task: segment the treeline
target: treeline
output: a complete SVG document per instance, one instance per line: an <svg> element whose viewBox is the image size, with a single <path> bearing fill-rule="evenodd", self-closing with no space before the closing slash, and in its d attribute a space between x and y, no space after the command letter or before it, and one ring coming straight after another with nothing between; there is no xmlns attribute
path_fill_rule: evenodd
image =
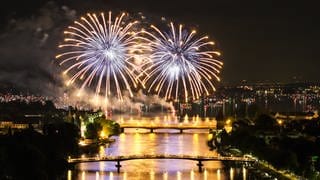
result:
<svg viewBox="0 0 320 180"><path fill-rule="evenodd" d="M52 101L48 101L42 102L38 101L34 102L30 102L28 103L24 101L12 101L8 102L1 102L0 105L0 121L8 121L6 120L13 121L17 121L25 119L25 115L27 114L38 115L38 114L45 115L44 119L55 119L59 120L63 119L61 118L64 112L65 113L63 110L57 109Z"/></svg>
<svg viewBox="0 0 320 180"><path fill-rule="evenodd" d="M78 152L78 142L80 137L79 130L76 126L70 123L62 122L63 123L48 124L43 129L44 133L42 134L37 132L31 127L21 131L16 131L13 135L9 130L9 134L0 136L0 179L31 179L35 180L58 179L65 179L64 175L68 165L66 160L68 156Z"/></svg>
<svg viewBox="0 0 320 180"><path fill-rule="evenodd" d="M232 146L240 149L243 153L252 154L263 160L267 161L275 167L279 169L292 171L299 175L312 179L320 178L319 176L320 166L320 140L319 136L313 136L316 134L314 130L315 128L319 129L319 119L315 119L308 122L310 123L303 122L305 128L298 133L295 128L293 133L289 129L291 126L284 127L284 125L279 123L268 115L262 114L256 118L254 124L249 124L245 121L241 120L233 123L233 130L229 133L223 131L219 136L221 139L220 147ZM294 136L301 132L305 133L304 136ZM293 127L297 127L296 123ZM291 132L291 136L287 134Z"/></svg>
<svg viewBox="0 0 320 180"><path fill-rule="evenodd" d="M67 160L68 156L78 156L81 150L78 144L80 139L80 126L86 126L85 137L97 140L105 140L110 136L120 134L120 125L113 121L106 119L102 111L83 111L71 107L67 110L61 109L57 109L51 101L38 102L11 101L0 103L0 121L11 121L14 123L20 123L29 124L29 129L13 129L9 126L2 130L2 134L6 132L6 135L0 135L0 179L30 179L34 180L41 179L65 179L67 167ZM39 125L35 130L32 125L35 119ZM24 115L39 115L29 118Z"/></svg>

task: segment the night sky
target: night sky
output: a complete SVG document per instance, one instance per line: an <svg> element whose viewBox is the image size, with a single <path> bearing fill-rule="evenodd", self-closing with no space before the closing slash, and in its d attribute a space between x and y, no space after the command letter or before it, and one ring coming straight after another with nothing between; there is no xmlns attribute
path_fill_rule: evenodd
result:
<svg viewBox="0 0 320 180"><path fill-rule="evenodd" d="M196 0L192 1L174 0L163 0L159 1L151 0L71 0L65 1L61 0L53 3L57 9L54 13L61 14L61 6L66 5L70 11L75 10L74 19L87 12L102 11L127 11L131 13L143 12L146 17L164 17L191 27L196 27L201 34L207 34L215 41L223 56L224 66L221 77L223 83L234 82L239 82L244 79L250 81L267 81L278 82L307 81L320 82L318 71L320 64L319 42L320 38L320 15L316 1L268 0L245 0L241 1L221 0ZM26 77L28 82L34 78L40 81L55 81L51 76L55 71L51 62L56 51L55 47L61 38L61 33L66 26L72 23L72 18L63 18L50 12L52 19L49 24L46 18L37 18L53 8L42 9L48 1L37 0L22 2L13 0L1 5L0 52L0 84L8 79L7 73L18 77L12 81L23 81ZM34 50L37 46L27 49L28 43L35 41L28 39L28 30L34 35L35 28L30 28L26 23L38 25L42 26L47 23L47 28L42 27L41 31L49 37L45 45L38 50ZM21 37L22 42L18 39L17 34ZM39 73L43 78L36 77ZM24 75L18 75L23 71ZM43 52L45 57L41 57ZM50 66L46 65L47 61Z"/></svg>

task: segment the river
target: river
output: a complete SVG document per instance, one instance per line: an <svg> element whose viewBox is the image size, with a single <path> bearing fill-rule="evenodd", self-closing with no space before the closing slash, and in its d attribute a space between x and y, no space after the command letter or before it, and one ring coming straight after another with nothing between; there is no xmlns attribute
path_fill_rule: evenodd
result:
<svg viewBox="0 0 320 180"><path fill-rule="evenodd" d="M133 160L121 162L121 172L117 173L115 162L101 162L81 163L76 166L76 170L68 170L68 179L121 179L135 180L156 179L167 180L175 179L179 180L188 179L215 179L219 180L228 179L247 179L247 170L243 167L226 167L221 161L214 161L204 162L204 169L202 173L198 172L197 162L188 160L172 160ZM100 146L99 155L128 155L151 154L178 154L201 155L218 155L215 150L211 151L207 145L207 141L211 136L207 130L185 130L182 134L177 130L156 130L155 133L151 133L147 130L141 129L125 129L125 132L116 137L114 137L116 141L107 147ZM119 123L166 123L172 124L176 123L183 124L207 124L216 125L215 119L202 119L198 117L186 117L182 120L178 120L173 116L162 116L136 117L128 116L114 117Z"/></svg>

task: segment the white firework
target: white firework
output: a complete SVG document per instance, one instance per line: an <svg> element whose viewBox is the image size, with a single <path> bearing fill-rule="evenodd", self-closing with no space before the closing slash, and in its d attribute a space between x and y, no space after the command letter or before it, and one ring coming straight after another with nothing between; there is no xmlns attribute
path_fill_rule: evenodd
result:
<svg viewBox="0 0 320 180"><path fill-rule="evenodd" d="M125 12L113 20L111 11L107 16L103 12L99 15L87 13L86 17L81 17L80 21L75 21L73 25L68 27L66 31L64 31L65 36L64 43L59 46L64 52L55 57L62 61L59 64L65 67L64 74L70 74L71 78L66 83L68 86L76 81L81 81L80 93L85 87L94 85L96 94L105 94L106 99L111 96L116 95L121 100L123 90L128 90L131 96L133 96L132 87L136 87L139 81L136 74L136 66L133 62L136 52L140 49L139 40L139 33L134 32L137 21L126 23L124 22Z"/></svg>
<svg viewBox="0 0 320 180"><path fill-rule="evenodd" d="M208 40L208 36L197 38L195 36L196 32L194 31L189 32L180 25L177 30L173 23L170 23L170 29L168 32L159 30L158 28L152 25L153 32L149 32L143 31L147 36L144 37L150 52L149 56L149 60L144 62L142 66L144 70L139 76L145 77L142 80L143 86L147 88L148 92L155 91L158 95L162 96L166 99L177 99L184 97L186 102L190 96L194 100L205 94L205 95L209 95L211 91L215 91L214 81L220 81L219 74L223 64L218 58L220 55L219 51L214 50L214 42Z"/></svg>

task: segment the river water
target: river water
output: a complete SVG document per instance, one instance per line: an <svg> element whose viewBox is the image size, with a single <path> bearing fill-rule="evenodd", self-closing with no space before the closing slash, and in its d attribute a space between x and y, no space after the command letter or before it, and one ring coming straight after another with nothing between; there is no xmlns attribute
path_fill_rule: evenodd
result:
<svg viewBox="0 0 320 180"><path fill-rule="evenodd" d="M86 179L90 180L107 179L120 179L137 180L156 179L167 180L175 179L179 180L190 179L215 179L219 180L228 179L247 179L247 170L243 167L226 167L221 161L214 161L204 162L204 171L201 173L198 172L197 162L188 160L133 160L121 162L122 166L118 174L114 162L101 162L81 163L76 166L76 170L68 171L68 179ZM185 130L182 134L177 130L156 130L155 133L151 133L147 130L141 129L125 129L125 132L116 137L114 137L116 141L107 147L100 146L99 155L132 155L155 154L168 154L209 155L218 155L215 150L211 151L207 145L207 141L211 136L207 130ZM119 123L142 123L167 124L207 124L216 125L215 119L201 119L197 117L190 118L186 117L182 120L178 120L173 116L166 116L136 117L114 117Z"/></svg>

